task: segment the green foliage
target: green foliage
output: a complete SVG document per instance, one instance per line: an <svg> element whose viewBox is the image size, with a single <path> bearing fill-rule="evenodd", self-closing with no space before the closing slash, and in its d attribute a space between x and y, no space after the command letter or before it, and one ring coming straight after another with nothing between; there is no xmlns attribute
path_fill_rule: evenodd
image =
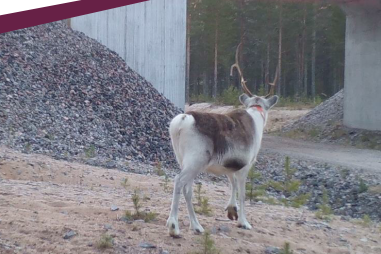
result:
<svg viewBox="0 0 381 254"><path fill-rule="evenodd" d="M136 214L140 214L140 207L141 209L140 201L140 197L137 190L135 188L134 193L132 196L132 201L134 206L135 212Z"/></svg>
<svg viewBox="0 0 381 254"><path fill-rule="evenodd" d="M260 86L257 93L258 96L265 96L267 93L265 87L265 85L264 84L260 85ZM279 100L277 104L280 102ZM281 97L280 99L282 99Z"/></svg>
<svg viewBox="0 0 381 254"><path fill-rule="evenodd" d="M193 93L190 98L190 101L194 103L209 102L214 102L214 99L210 96L202 94L194 95Z"/></svg>
<svg viewBox="0 0 381 254"><path fill-rule="evenodd" d="M144 220L145 222L149 222L155 219L156 219L157 215L156 213L143 211L143 212L140 210L141 206L140 200L140 196L138 192L139 191L135 189L133 194L132 196L132 200L134 208L134 213L133 213L130 211L126 211L124 217L124 219L128 221L137 220Z"/></svg>
<svg viewBox="0 0 381 254"><path fill-rule="evenodd" d="M362 193L367 192L369 188L367 184L366 184L362 178L360 178L359 181L359 192Z"/></svg>
<svg viewBox="0 0 381 254"><path fill-rule="evenodd" d="M206 193L203 191L202 190L202 184L200 183L201 184L197 184L196 191L195 191L197 202L198 205L201 206L202 200L202 194Z"/></svg>
<svg viewBox="0 0 381 254"><path fill-rule="evenodd" d="M103 235L102 235L96 245L97 247L97 248L101 249L105 249L112 248L114 243L114 238L109 235L105 234Z"/></svg>
<svg viewBox="0 0 381 254"><path fill-rule="evenodd" d="M276 106L277 107L284 107L296 109L311 108L312 108L318 105L322 102L322 99L319 97L315 98L315 101L313 98L303 97L297 100L295 98L291 97L280 97L279 101Z"/></svg>
<svg viewBox="0 0 381 254"><path fill-rule="evenodd" d="M255 166L253 166L250 170L248 174L248 178L249 182L246 183L246 196L250 201L250 202L254 201L258 201L258 197L267 195L265 190L266 186L261 185L256 186L255 181L261 179L262 176L260 172L258 172L255 170Z"/></svg>
<svg viewBox="0 0 381 254"><path fill-rule="evenodd" d="M169 183L169 178L167 174L165 174L164 180L162 184L163 188L165 193L170 192Z"/></svg>
<svg viewBox="0 0 381 254"><path fill-rule="evenodd" d="M317 3L288 3L282 4L276 1L240 1L218 0L189 0L188 5L188 12L190 24L190 91L193 99L199 94L204 94L205 98L211 98L211 87L213 83L215 53L217 48L217 54L218 93L223 91L234 83L228 78L230 67L234 61L235 50L245 32L240 65L249 88L254 91L259 89L258 94L263 96L266 92L262 86L262 92L259 85L273 79L278 57L279 28L282 26L282 80L282 96L294 97L299 93L305 96L304 88L303 65L307 64L307 95L311 97L316 96L314 100L317 105L321 99L317 94L323 93L331 95L343 86L345 36L345 16L340 7L323 2ZM317 35L315 43L317 49L316 53L317 65L315 76L316 92L312 95L311 88L312 79L311 72L313 40L311 35L315 29ZM282 9L282 24L278 22ZM267 74L267 58L269 62L269 69ZM238 78L234 82L238 85ZM306 60L301 62L301 57Z"/></svg>
<svg viewBox="0 0 381 254"><path fill-rule="evenodd" d="M311 194L309 193L305 194L302 194L298 195L291 199L290 204L292 207L297 208L298 208L306 204L311 196Z"/></svg>
<svg viewBox="0 0 381 254"><path fill-rule="evenodd" d="M279 253L282 254L291 254L295 253L291 250L290 244L289 242L285 242L284 245L283 249L281 249Z"/></svg>
<svg viewBox="0 0 381 254"><path fill-rule="evenodd" d="M328 193L326 189L325 190L324 188L322 197L321 202L318 206L319 209L318 210L315 214L315 216L316 218L324 220L329 221L331 220L331 216L333 213L331 208L329 204L329 198Z"/></svg>
<svg viewBox="0 0 381 254"><path fill-rule="evenodd" d="M91 145L91 146L85 149L84 151L87 158L91 158L95 157L96 149L94 145Z"/></svg>
<svg viewBox="0 0 381 254"><path fill-rule="evenodd" d="M127 176L126 178L124 178L121 182L122 187L126 189L126 191L129 185L128 178Z"/></svg>
<svg viewBox="0 0 381 254"><path fill-rule="evenodd" d="M298 207L302 206L307 202L310 197L309 193L297 195L301 182L293 177L297 169L292 169L290 166L290 158L286 156L285 164L285 168L284 172L285 174L285 179L283 182L277 181L269 181L268 186L273 188L278 191L282 192L286 198L279 200L286 206L290 206L298 208Z"/></svg>
<svg viewBox="0 0 381 254"><path fill-rule="evenodd" d="M209 203L209 199L206 197L202 197L200 205L197 207L196 207L195 211L196 213L208 216L211 216L212 214L212 209L210 207Z"/></svg>
<svg viewBox="0 0 381 254"><path fill-rule="evenodd" d="M27 153L31 152L32 148L32 145L30 143L26 143L25 146L25 150Z"/></svg>
<svg viewBox="0 0 381 254"><path fill-rule="evenodd" d="M230 86L222 92L222 94L217 98L217 102L220 104L229 105L233 105L236 107L240 106L239 97L241 95L241 91L232 86Z"/></svg>
<svg viewBox="0 0 381 254"><path fill-rule="evenodd" d="M347 169L344 169L340 170L340 176L344 179L346 179L349 175L350 171Z"/></svg>
<svg viewBox="0 0 381 254"><path fill-rule="evenodd" d="M195 191L197 202L197 207L195 208L195 212L201 214L208 216L210 216L212 213L212 209L211 209L209 204L209 200L207 197L203 197L202 194L206 193L202 190L202 185L201 183L196 185L197 186Z"/></svg>
<svg viewBox="0 0 381 254"><path fill-rule="evenodd" d="M310 137L314 138L318 136L319 134L319 130L316 128L312 128L314 129L310 129L308 133Z"/></svg>
<svg viewBox="0 0 381 254"><path fill-rule="evenodd" d="M211 236L210 232L206 231L201 237L199 241L201 245L200 251L194 252L194 254L218 254L221 252L216 248L215 243Z"/></svg>
<svg viewBox="0 0 381 254"><path fill-rule="evenodd" d="M372 221L369 216L370 215L364 215L362 219L362 225L366 227L370 227L372 223Z"/></svg>
<svg viewBox="0 0 381 254"><path fill-rule="evenodd" d="M370 227L372 225L372 221L369 215L365 214L361 220L357 220L356 223L357 224L364 227Z"/></svg>
<svg viewBox="0 0 381 254"><path fill-rule="evenodd" d="M162 165L160 161L158 163L157 161L156 168L156 172L159 176L163 176L165 175L165 171L162 169Z"/></svg>

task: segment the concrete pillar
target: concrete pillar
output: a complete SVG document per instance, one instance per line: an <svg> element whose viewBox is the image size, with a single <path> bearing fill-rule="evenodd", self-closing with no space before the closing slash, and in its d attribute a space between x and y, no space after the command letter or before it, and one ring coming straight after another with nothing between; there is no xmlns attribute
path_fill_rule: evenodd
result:
<svg viewBox="0 0 381 254"><path fill-rule="evenodd" d="M347 15L346 35L345 58L345 74L344 97L344 124L349 127L371 130L381 130L381 8L373 7L363 7L347 5L343 7Z"/></svg>

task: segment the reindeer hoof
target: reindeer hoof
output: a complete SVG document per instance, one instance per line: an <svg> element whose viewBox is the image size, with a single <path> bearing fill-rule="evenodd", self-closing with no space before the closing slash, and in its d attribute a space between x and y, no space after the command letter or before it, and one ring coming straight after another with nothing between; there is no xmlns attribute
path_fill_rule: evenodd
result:
<svg viewBox="0 0 381 254"><path fill-rule="evenodd" d="M236 206L231 206L227 207L228 214L228 218L231 220L238 220L238 210Z"/></svg>
<svg viewBox="0 0 381 254"><path fill-rule="evenodd" d="M180 232L179 228L178 223L174 218L169 218L166 225L167 225L167 226L169 230L169 235L174 238L180 238Z"/></svg>
<svg viewBox="0 0 381 254"><path fill-rule="evenodd" d="M248 230L252 229L252 226L247 222L245 223L238 223L238 227L244 229Z"/></svg>

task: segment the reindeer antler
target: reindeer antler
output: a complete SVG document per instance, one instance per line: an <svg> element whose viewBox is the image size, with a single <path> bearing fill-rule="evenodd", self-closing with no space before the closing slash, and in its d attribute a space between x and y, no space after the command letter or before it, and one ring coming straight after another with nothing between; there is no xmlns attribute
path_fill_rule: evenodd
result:
<svg viewBox="0 0 381 254"><path fill-rule="evenodd" d="M272 83L269 82L268 84L270 87L269 92L265 97L266 99L270 97L270 96L274 94L274 92L276 85L279 75L278 74L279 70L279 66L277 65L275 73L275 75L274 79Z"/></svg>
<svg viewBox="0 0 381 254"><path fill-rule="evenodd" d="M230 75L231 77L233 76L233 72L234 68L236 68L240 77L240 81L242 88L246 94L247 94L252 97L253 95L247 87L246 84L246 82L243 77L241 69L239 65L239 51L242 45L242 40L244 35L243 35L240 43L237 47L235 57L235 62L231 67L230 71Z"/></svg>

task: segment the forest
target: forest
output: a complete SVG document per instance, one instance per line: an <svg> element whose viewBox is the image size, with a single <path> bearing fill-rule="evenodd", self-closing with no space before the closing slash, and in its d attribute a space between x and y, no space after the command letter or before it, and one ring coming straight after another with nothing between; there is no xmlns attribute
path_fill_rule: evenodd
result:
<svg viewBox="0 0 381 254"><path fill-rule="evenodd" d="M191 102L214 101L241 93L239 74L235 70L230 77L230 69L235 60L237 46L241 44L238 54L239 65L241 69L248 88L255 94L262 95L269 91L269 84L276 79L275 93L290 101L320 101L329 97L344 87L345 15L338 5L326 3L294 3L278 1L232 0L188 0L187 35L187 81L186 92L187 100Z"/></svg>

